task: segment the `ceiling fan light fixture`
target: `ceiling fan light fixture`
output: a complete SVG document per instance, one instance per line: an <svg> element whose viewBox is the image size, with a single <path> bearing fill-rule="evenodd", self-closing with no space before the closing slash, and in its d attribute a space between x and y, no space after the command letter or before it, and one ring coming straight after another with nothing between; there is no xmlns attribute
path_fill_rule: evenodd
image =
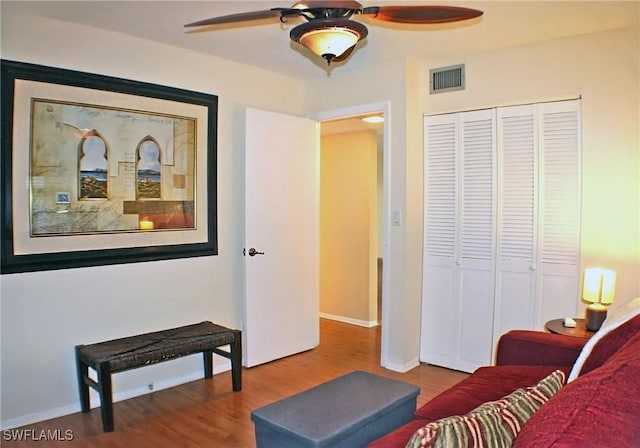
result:
<svg viewBox="0 0 640 448"><path fill-rule="evenodd" d="M291 39L299 43L307 48L315 54L324 58L330 64L333 59L339 57L361 40L367 36L368 32L366 27L360 23L349 20L314 20L295 27L290 34Z"/></svg>
<svg viewBox="0 0 640 448"><path fill-rule="evenodd" d="M352 16L367 16L370 20L405 24L417 24L424 25L464 21L483 16L483 11L461 7L430 5L411 5L405 6L394 5L365 7L357 0L298 0L290 7L275 7L265 10L224 15L187 24L185 27L199 27L241 23L258 20L279 18L281 23L285 23L291 18L303 18L308 21L293 28L290 33L290 38L326 60L328 64L346 61L356 49L359 42L367 37L368 29L359 22L350 20Z"/></svg>

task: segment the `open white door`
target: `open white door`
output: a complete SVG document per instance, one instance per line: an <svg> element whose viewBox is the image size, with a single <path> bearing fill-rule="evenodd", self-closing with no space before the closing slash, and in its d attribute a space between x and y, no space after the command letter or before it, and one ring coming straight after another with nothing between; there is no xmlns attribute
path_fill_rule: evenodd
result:
<svg viewBox="0 0 640 448"><path fill-rule="evenodd" d="M319 344L319 292L318 227L319 208L318 177L319 141L316 122L308 119L248 108L246 114L245 207L245 299L244 346L245 366L250 367L310 349Z"/></svg>

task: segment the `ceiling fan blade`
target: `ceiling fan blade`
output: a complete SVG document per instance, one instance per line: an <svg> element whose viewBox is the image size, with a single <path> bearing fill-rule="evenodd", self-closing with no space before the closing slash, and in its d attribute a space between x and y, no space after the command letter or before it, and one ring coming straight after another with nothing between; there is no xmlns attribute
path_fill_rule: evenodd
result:
<svg viewBox="0 0 640 448"><path fill-rule="evenodd" d="M183 25L186 27L195 27L213 25L226 24L257 20L272 18L281 18L281 9L275 7L274 9L268 10L233 14L211 18Z"/></svg>
<svg viewBox="0 0 640 448"><path fill-rule="evenodd" d="M362 8L362 5L358 1L344 0L339 1L335 0L328 1L324 0L303 0L295 3L291 8L294 9L304 9L327 8L337 8L352 9L357 10Z"/></svg>
<svg viewBox="0 0 640 448"><path fill-rule="evenodd" d="M467 8L451 6L426 6L394 6L364 7L361 14L365 15L377 20L400 23L413 24L431 24L451 22L466 20L481 16L483 12L478 10Z"/></svg>

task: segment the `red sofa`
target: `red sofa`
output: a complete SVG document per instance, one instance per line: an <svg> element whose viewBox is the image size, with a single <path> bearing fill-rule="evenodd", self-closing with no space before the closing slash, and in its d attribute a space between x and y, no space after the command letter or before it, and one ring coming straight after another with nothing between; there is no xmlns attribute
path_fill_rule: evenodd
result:
<svg viewBox="0 0 640 448"><path fill-rule="evenodd" d="M463 415L485 402L498 400L518 389L532 386L557 369L564 371L568 378L576 361L583 363L581 369L577 366L572 376L579 374L539 409L524 425L514 441L513 448L640 447L640 314L636 314L599 337L588 343L586 339L534 331L511 331L502 336L498 344L496 366L478 368L472 375L434 398L416 411L412 421L370 444L369 448L389 448L404 447L416 430L433 421L454 415Z"/></svg>

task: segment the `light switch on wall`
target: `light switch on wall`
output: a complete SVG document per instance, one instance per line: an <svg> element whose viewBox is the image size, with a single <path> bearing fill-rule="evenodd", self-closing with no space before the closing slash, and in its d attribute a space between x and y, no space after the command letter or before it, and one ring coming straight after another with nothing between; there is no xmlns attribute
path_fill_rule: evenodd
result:
<svg viewBox="0 0 640 448"><path fill-rule="evenodd" d="M398 227L401 225L402 217L402 212L399 210L394 210L392 213L392 225Z"/></svg>

